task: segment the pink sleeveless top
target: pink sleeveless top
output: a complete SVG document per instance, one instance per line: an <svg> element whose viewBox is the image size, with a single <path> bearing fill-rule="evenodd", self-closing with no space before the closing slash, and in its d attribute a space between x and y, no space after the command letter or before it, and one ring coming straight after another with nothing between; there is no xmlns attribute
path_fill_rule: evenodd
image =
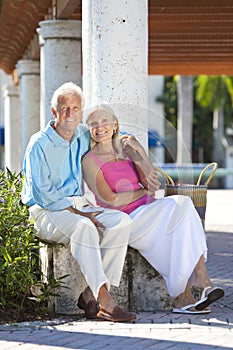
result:
<svg viewBox="0 0 233 350"><path fill-rule="evenodd" d="M113 192L118 193L128 191L136 190L141 188L138 175L133 162L129 159L118 161L102 163L98 157L94 154L88 151L87 155L92 157L99 166L107 183ZM117 209L129 214L140 206L146 204L153 202L156 199L151 196L145 195L137 200L128 204L129 205L114 207L104 202L99 198L95 195L96 202L98 205L112 209Z"/></svg>

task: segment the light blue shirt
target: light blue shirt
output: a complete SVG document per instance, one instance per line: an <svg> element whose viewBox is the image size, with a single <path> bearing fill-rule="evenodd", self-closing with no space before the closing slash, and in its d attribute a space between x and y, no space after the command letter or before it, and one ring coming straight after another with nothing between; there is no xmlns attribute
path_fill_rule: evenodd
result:
<svg viewBox="0 0 233 350"><path fill-rule="evenodd" d="M88 129L84 125L80 124L75 131L71 142L67 141L60 137L52 127L55 121L50 121L45 129L42 130L32 136L26 150L23 165L23 175L25 176L22 193L22 202L29 206L37 204L46 209L53 211L62 210L72 205L67 197L78 196L83 195L83 181L81 165L81 157L89 150L90 142L90 137Z"/></svg>

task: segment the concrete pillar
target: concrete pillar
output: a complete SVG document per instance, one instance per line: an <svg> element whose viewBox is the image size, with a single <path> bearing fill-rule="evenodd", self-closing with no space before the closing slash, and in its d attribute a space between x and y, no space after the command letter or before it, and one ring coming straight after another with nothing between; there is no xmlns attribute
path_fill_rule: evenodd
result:
<svg viewBox="0 0 233 350"><path fill-rule="evenodd" d="M40 58L41 66L41 121L39 122L43 128L52 117L50 105L50 100L55 89L64 82L71 81L81 86L82 85L81 68L81 54L82 50L81 39L81 21L67 20L50 20L39 22L40 28L38 28L40 47L41 45L41 54Z"/></svg>
<svg viewBox="0 0 233 350"><path fill-rule="evenodd" d="M22 168L22 164L20 164L20 124L19 103L19 99L18 86L8 85L3 87L4 108L5 114L5 166L9 168L10 171L18 173Z"/></svg>
<svg viewBox="0 0 233 350"><path fill-rule="evenodd" d="M180 164L192 163L192 141L193 109L193 80L191 76L180 76L177 83L178 107L177 133L177 163Z"/></svg>
<svg viewBox="0 0 233 350"><path fill-rule="evenodd" d="M151 133L156 132L160 138L164 141L165 135L165 125L164 108L164 104L156 101L158 97L162 96L163 92L164 84L164 76L158 75L149 75L148 78L148 104L149 108L148 121L148 128ZM157 143L157 146L149 148L149 154L151 161L157 165L165 163L165 150L162 144ZM156 139L153 139L153 133L152 136L152 141L156 142Z"/></svg>
<svg viewBox="0 0 233 350"><path fill-rule="evenodd" d="M20 60L17 66L18 70L19 82L20 110L20 145L21 143L20 152L20 160L22 164L22 162L26 147L31 136L40 129L40 65L39 61L31 60Z"/></svg>
<svg viewBox="0 0 233 350"><path fill-rule="evenodd" d="M12 81L12 77L11 75L7 75L1 68L0 70L0 87L1 91L0 96L0 127L4 127L4 102L2 90L3 86L8 85L10 85Z"/></svg>
<svg viewBox="0 0 233 350"><path fill-rule="evenodd" d="M4 101L2 92L2 88L5 84L6 85L10 84L11 80L11 76L6 74L3 70L0 70L0 92L1 90L0 97L0 169L3 169L4 167L5 162L4 147Z"/></svg>
<svg viewBox="0 0 233 350"><path fill-rule="evenodd" d="M109 102L118 115L121 123L121 129L134 133L147 149L147 133L148 77L148 9L146 0L132 0L128 1L122 0L117 1L113 0L88 0L82 3L82 17L83 29L82 33L83 41L83 88L86 101L86 108L102 102Z"/></svg>

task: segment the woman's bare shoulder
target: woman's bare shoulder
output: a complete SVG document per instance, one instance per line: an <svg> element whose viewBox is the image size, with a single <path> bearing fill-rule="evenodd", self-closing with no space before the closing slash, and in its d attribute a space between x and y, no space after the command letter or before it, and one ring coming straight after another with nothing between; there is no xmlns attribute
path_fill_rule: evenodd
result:
<svg viewBox="0 0 233 350"><path fill-rule="evenodd" d="M86 153L82 158L82 163L83 165L87 165L94 164L95 163L93 158L93 154L92 151L90 151Z"/></svg>

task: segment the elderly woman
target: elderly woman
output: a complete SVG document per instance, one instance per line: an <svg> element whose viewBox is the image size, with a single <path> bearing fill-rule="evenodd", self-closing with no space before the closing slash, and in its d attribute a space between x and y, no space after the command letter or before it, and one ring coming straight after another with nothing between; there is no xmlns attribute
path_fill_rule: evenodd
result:
<svg viewBox="0 0 233 350"><path fill-rule="evenodd" d="M178 195L160 199L155 199L153 195L155 190L159 188L159 184L156 173L143 148L135 138L127 136L119 138L119 122L113 110L107 105L100 105L91 111L87 117L86 121L91 134L91 149L82 160L83 175L88 186L95 196L97 204L103 207L121 210L131 217L133 224L129 245L140 252L143 257L162 275L165 280L169 294L175 298L173 312L193 314L207 313L211 312L209 305L222 297L225 291L212 285L205 266L205 261L207 257L207 250L205 234L200 219L190 198ZM204 290L200 300L196 301L189 288L193 285Z"/></svg>

